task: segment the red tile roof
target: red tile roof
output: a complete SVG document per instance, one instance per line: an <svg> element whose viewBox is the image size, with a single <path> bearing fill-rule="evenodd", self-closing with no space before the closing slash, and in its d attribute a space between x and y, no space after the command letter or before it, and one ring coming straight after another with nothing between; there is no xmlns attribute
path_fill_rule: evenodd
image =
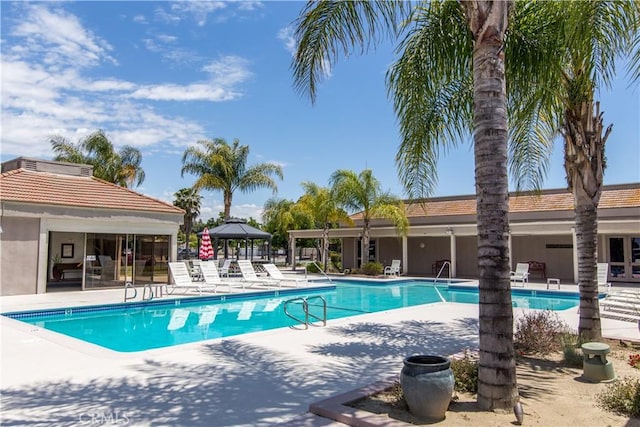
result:
<svg viewBox="0 0 640 427"><path fill-rule="evenodd" d="M509 211L513 213L569 210L573 211L573 195L569 192L561 192L552 190L536 194L529 194L511 195L509 199ZM469 215L476 215L476 197L460 196L459 198L449 197L439 199L435 198L423 203L405 203L407 217ZM598 207L600 209L634 207L640 208L640 184L604 187ZM362 213L356 213L350 217L355 220L362 218Z"/></svg>
<svg viewBox="0 0 640 427"><path fill-rule="evenodd" d="M94 177L84 177L50 173L30 171L25 169L16 169L0 174L0 200L5 201L12 201L24 203L40 204L86 208L114 209L165 213L170 214L185 214L182 210L168 203L141 194Z"/></svg>

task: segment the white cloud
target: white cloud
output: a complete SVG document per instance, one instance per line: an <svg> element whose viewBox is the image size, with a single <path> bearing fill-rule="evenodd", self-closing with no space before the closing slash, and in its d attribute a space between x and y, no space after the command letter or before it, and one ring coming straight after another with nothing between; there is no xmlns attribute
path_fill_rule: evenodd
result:
<svg viewBox="0 0 640 427"><path fill-rule="evenodd" d="M112 60L108 52L111 48L109 44L84 28L78 18L58 8L42 4L34 6L27 4L20 19L13 27L8 26L3 42L3 54L0 64L1 69L2 123L0 134L3 155L29 155L47 157L52 156L49 139L53 135L60 135L74 141L97 129L105 129L117 147L126 144L145 148L145 152L167 151L181 154L184 148L196 140L205 138L205 131L201 124L182 117L161 114L149 104L148 100L221 101L238 98L242 94L238 87L251 76L247 60L229 55L200 68L205 75L201 81L183 84L167 83L141 86L134 82L108 76L92 77L93 70L102 71L101 64L106 60ZM178 40L170 35L162 34L155 39L165 44ZM58 51L62 52L47 56L45 51L49 49Z"/></svg>
<svg viewBox="0 0 640 427"><path fill-rule="evenodd" d="M187 13L193 15L194 18L198 26L204 26L207 21L208 15L218 10L226 8L226 1L179 1L171 5L172 12L179 13Z"/></svg>
<svg viewBox="0 0 640 427"><path fill-rule="evenodd" d="M293 28L290 25L279 30L277 37L278 39L284 41L285 49L293 55L295 54L297 48L296 41L295 41Z"/></svg>
<svg viewBox="0 0 640 427"><path fill-rule="evenodd" d="M63 66L72 65L76 67L88 67L105 60L116 63L115 59L110 56L108 52L112 50L111 45L84 28L78 18L62 10L54 10L42 5L35 5L29 4L26 8L26 13L11 31L12 36L21 38L23 43L13 53L20 53L21 55L40 56L44 55L45 63L54 66Z"/></svg>
<svg viewBox="0 0 640 427"><path fill-rule="evenodd" d="M213 102L233 100L239 97L240 93L220 87L213 87L209 84L203 83L197 83L186 85L168 84L144 86L137 89L130 95L132 98L153 100L156 101L209 101Z"/></svg>
<svg viewBox="0 0 640 427"><path fill-rule="evenodd" d="M148 24L148 22L145 16L140 14L133 17L133 21L137 23L144 24Z"/></svg>
<svg viewBox="0 0 640 427"><path fill-rule="evenodd" d="M202 61L202 58L196 53L190 50L174 46L178 42L178 38L174 36L163 34L159 34L142 40L146 49L154 53L159 53L165 61L169 62L172 65L187 65L191 66L194 62Z"/></svg>
<svg viewBox="0 0 640 427"><path fill-rule="evenodd" d="M263 8L264 6L263 2L259 1L240 0L238 3L238 8L239 10L252 11Z"/></svg>
<svg viewBox="0 0 640 427"><path fill-rule="evenodd" d="M202 71L210 74L209 80L185 85L171 84L148 85L137 88L128 96L138 99L147 99L157 101L209 101L214 102L227 101L239 98L243 95L236 87L250 78L252 74L248 69L248 60L235 56L225 56L202 67Z"/></svg>
<svg viewBox="0 0 640 427"><path fill-rule="evenodd" d="M237 56L226 56L217 61L214 61L203 67L202 70L211 74L213 83L223 86L232 86L243 82L250 78L252 74L248 69L249 62L245 59Z"/></svg>
<svg viewBox="0 0 640 427"><path fill-rule="evenodd" d="M169 24L176 24L180 22L181 18L175 14L169 13L164 8L159 7L154 10L154 18L158 21L163 22Z"/></svg>
<svg viewBox="0 0 640 427"><path fill-rule="evenodd" d="M178 37L165 34L160 34L156 35L156 38L165 43L175 43L178 39Z"/></svg>

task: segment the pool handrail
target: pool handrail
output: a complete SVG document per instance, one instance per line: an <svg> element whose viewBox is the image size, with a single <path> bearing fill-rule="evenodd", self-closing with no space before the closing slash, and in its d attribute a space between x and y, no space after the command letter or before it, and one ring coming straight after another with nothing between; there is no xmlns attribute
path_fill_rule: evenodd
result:
<svg viewBox="0 0 640 427"><path fill-rule="evenodd" d="M315 265L319 272L320 272L331 284L332 280L324 271L319 264L318 265L316 261L312 261L307 264L311 264ZM307 269L305 265L305 280L307 280Z"/></svg>
<svg viewBox="0 0 640 427"><path fill-rule="evenodd" d="M444 268L448 266L448 268L449 282L451 279L451 265L449 261L444 261L435 279L434 280L434 286L437 282L437 281L440 277L444 269Z"/></svg>

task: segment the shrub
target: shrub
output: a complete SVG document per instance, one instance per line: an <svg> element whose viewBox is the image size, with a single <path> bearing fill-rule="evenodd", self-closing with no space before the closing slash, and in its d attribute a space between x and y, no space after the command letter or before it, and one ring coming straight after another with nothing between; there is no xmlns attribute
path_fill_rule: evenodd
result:
<svg viewBox="0 0 640 427"><path fill-rule="evenodd" d="M316 263L309 263L311 264L307 264L306 267L307 272L312 273L317 273L321 272L320 268L319 267Z"/></svg>
<svg viewBox="0 0 640 427"><path fill-rule="evenodd" d="M515 348L523 353L538 354L547 354L562 349L561 337L570 331L569 327L556 313L548 310L536 311L525 313L517 322L516 330L514 338L515 342Z"/></svg>
<svg viewBox="0 0 640 427"><path fill-rule="evenodd" d="M369 263L364 263L361 267L360 271L361 269L362 274L374 276L382 274L383 270L383 266L381 263L373 262L367 262Z"/></svg>
<svg viewBox="0 0 640 427"><path fill-rule="evenodd" d="M453 359L451 362L451 369L454 375L455 382L454 387L455 391L460 392L466 392L474 394L477 393L478 371L478 361L470 356L468 352L465 350L463 359Z"/></svg>
<svg viewBox="0 0 640 427"><path fill-rule="evenodd" d="M600 407L624 416L632 417L636 417L640 416L640 379L628 377L626 377L621 380L607 385L606 389L596 397Z"/></svg>
<svg viewBox="0 0 640 427"><path fill-rule="evenodd" d="M581 341L577 335L570 333L563 333L560 337L562 347L563 357L565 362L567 366L579 368L583 366L583 355L580 349Z"/></svg>

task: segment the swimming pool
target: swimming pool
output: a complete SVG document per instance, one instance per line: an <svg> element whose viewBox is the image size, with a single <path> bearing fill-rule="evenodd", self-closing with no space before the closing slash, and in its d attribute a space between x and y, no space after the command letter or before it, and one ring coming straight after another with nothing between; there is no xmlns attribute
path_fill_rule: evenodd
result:
<svg viewBox="0 0 640 427"><path fill-rule="evenodd" d="M299 323L284 313L283 307L288 300L287 309L294 317L303 318L302 298L320 296L326 300L328 320L437 302L479 303L477 289L453 284L435 286L430 280L410 280L394 282L382 282L350 280L337 282L322 288L289 290L227 295L216 295L186 299L160 300L144 303L130 303L105 306L77 307L54 310L8 313L3 315L37 326L120 352L134 352L284 327L300 327ZM561 310L576 306L579 301L578 295L570 293L526 290L512 290L514 307ZM321 298L309 298L309 312L322 317Z"/></svg>

